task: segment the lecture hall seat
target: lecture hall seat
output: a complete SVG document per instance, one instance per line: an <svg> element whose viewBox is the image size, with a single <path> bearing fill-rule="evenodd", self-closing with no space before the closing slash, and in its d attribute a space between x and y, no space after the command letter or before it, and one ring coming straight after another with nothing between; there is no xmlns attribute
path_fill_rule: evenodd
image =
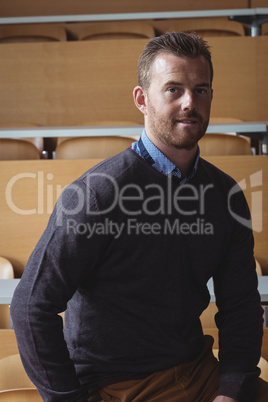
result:
<svg viewBox="0 0 268 402"><path fill-rule="evenodd" d="M37 125L30 123L0 123L0 129L11 129L24 128L22 129L29 128L35 128L38 126ZM30 142L35 145L35 146L38 150L40 154L40 158L43 154L44 150L44 138L40 137L26 137L22 139L29 142Z"/></svg>
<svg viewBox="0 0 268 402"><path fill-rule="evenodd" d="M26 402L38 402L42 400L34 385L29 378L26 373L21 361L20 355L18 353L6 356L0 360L0 402L11 402L15 401Z"/></svg>
<svg viewBox="0 0 268 402"><path fill-rule="evenodd" d="M14 355L19 353L15 334L14 330L9 328L10 329L1 329L0 332L0 360L11 355Z"/></svg>
<svg viewBox="0 0 268 402"><path fill-rule="evenodd" d="M31 160L40 159L40 154L38 150L34 144L26 140L21 139L0 138L0 160Z"/></svg>
<svg viewBox="0 0 268 402"><path fill-rule="evenodd" d="M189 32L194 31L200 36L204 37L235 36L245 36L245 30L244 26L240 23L235 21L231 21L226 18L193 18L179 19L176 21L172 21L167 31L176 31Z"/></svg>
<svg viewBox="0 0 268 402"><path fill-rule="evenodd" d="M12 25L6 25L0 26L0 43L16 43L39 42L67 41L67 35L66 31L62 26L53 24L26 24L16 25L10 24Z"/></svg>
<svg viewBox="0 0 268 402"><path fill-rule="evenodd" d="M96 120L91 120L93 121L82 122L78 124L77 124L73 126L86 127L104 127L129 126L136 126L140 124L138 123L133 121L117 120L100 120L102 121ZM78 138L76 137L58 137L57 140L57 145L58 145L62 142L67 140L71 138ZM138 136L133 136L134 140ZM126 136L127 134L127 127L126 129Z"/></svg>
<svg viewBox="0 0 268 402"><path fill-rule="evenodd" d="M55 153L55 159L102 159L107 158L113 156L129 147L134 141L134 139L129 137L115 136L93 136L89 137L66 138L64 141L60 141L56 148Z"/></svg>
<svg viewBox="0 0 268 402"><path fill-rule="evenodd" d="M251 139L248 137L235 135L235 133L207 133L199 142L200 151L202 156L212 156L235 155L252 155L251 144ZM243 121L236 118L222 117L210 117L210 123L238 123Z"/></svg>
<svg viewBox="0 0 268 402"><path fill-rule="evenodd" d="M42 400L36 388L27 375L21 361L20 355L18 353L6 356L0 360L0 402L41 402Z"/></svg>
<svg viewBox="0 0 268 402"><path fill-rule="evenodd" d="M211 133L207 133L199 142L200 153L202 157L205 156L212 156L235 155L252 155L252 152L250 144L245 138L238 136L229 134Z"/></svg>
<svg viewBox="0 0 268 402"><path fill-rule="evenodd" d="M13 279L14 277L14 270L12 265L10 261L4 257L0 256L0 279Z"/></svg>
<svg viewBox="0 0 268 402"><path fill-rule="evenodd" d="M16 390L12 390L0 391L0 402L42 402L42 399L36 389L14 389Z"/></svg>
<svg viewBox="0 0 268 402"><path fill-rule="evenodd" d="M268 35L268 22L264 23L263 22L261 29L262 36L263 35Z"/></svg>
<svg viewBox="0 0 268 402"><path fill-rule="evenodd" d="M151 38L155 37L155 32L154 28L150 24L140 21L110 21L106 22L92 23L88 25L83 27L80 32L78 32L77 40L91 40L114 39L126 39Z"/></svg>
<svg viewBox="0 0 268 402"><path fill-rule="evenodd" d="M138 138L127 136L128 131L126 127L126 136L108 136L76 137L58 137L57 142L57 146L54 155L54 159L76 159L99 158L103 159L114 155L124 150L132 144ZM123 126L133 126L138 124L132 121L116 120L104 120L102 121L96 121L82 122L80 126L104 127Z"/></svg>

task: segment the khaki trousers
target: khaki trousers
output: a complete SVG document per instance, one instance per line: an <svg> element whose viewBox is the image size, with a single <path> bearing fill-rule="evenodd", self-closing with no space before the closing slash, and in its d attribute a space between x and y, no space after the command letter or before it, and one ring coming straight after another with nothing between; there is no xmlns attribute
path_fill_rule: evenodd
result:
<svg viewBox="0 0 268 402"><path fill-rule="evenodd" d="M181 364L175 367L162 371L154 373L143 379L124 381L107 386L100 390L93 397L89 398L89 402L93 402L103 400L106 402L212 402L217 396L219 387L218 380L219 376L218 361L214 356L212 351L213 339L211 336L205 335L205 344L202 352L194 362ZM254 402L268 402L268 383L260 380L258 395Z"/></svg>

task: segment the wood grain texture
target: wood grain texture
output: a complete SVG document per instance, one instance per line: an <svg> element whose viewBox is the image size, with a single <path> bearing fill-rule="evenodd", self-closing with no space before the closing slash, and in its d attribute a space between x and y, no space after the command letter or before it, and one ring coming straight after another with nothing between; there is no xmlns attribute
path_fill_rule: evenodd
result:
<svg viewBox="0 0 268 402"><path fill-rule="evenodd" d="M132 94L133 89L137 84L137 59L147 43L146 39L123 39L119 40L79 41L48 43L4 44L0 46L0 125L15 123L34 124L42 126L67 126L78 125L85 121L98 120L122 120L143 123L143 116L134 105ZM209 37L208 42L211 48L215 74L213 85L214 93L211 115L215 116L235 118L246 121L256 121L267 120L268 96L268 86L266 74L266 67L268 63L268 36L254 38L248 37Z"/></svg>
<svg viewBox="0 0 268 402"><path fill-rule="evenodd" d="M51 0L24 0L23 3L19 0L2 0L0 6L0 13L1 17L29 16L48 15L93 14L118 13L143 12L176 11L205 10L222 9L231 9L248 8L248 0L236 0L235 2L231 0L202 0L188 0L187 2L182 0L167 0L163 2L162 0L137 0L133 1L117 0L112 2L108 0L91 1L85 0L59 0L55 1Z"/></svg>

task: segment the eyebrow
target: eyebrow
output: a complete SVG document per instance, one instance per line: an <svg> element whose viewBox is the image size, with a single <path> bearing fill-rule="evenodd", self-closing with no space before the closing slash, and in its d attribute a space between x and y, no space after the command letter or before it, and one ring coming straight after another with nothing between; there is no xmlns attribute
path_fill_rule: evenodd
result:
<svg viewBox="0 0 268 402"><path fill-rule="evenodd" d="M165 83L164 86L171 86L169 85L181 86L184 84L176 81L169 81ZM198 84L196 84L195 87L205 87L209 88L211 87L210 83L206 82Z"/></svg>

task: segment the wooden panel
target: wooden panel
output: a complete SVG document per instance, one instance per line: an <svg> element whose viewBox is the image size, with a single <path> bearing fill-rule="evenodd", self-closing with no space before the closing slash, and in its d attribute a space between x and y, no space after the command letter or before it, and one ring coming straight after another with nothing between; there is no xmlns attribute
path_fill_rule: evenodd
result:
<svg viewBox="0 0 268 402"><path fill-rule="evenodd" d="M215 79L213 84L214 92L211 114L213 116L224 116L240 118L242 120L259 120L259 111L257 107L257 98L256 77L257 71L255 55L256 44L258 40L254 42L254 38L248 37L237 37L233 38L208 38L208 42L211 47L212 59L214 66Z"/></svg>
<svg viewBox="0 0 268 402"><path fill-rule="evenodd" d="M121 13L130 12L182 11L199 10L230 9L248 8L248 0L236 0L235 2L231 0L202 0L188 0L187 2L183 0L167 0L163 2L162 0L138 0L132 1L118 0L114 1L106 0L93 1L83 0L59 0L55 1L51 0L23 0L1 0L0 13L1 17L5 17L41 15L58 15L81 14Z"/></svg>
<svg viewBox="0 0 268 402"><path fill-rule="evenodd" d="M147 41L142 39L93 41L61 43L7 44L0 46L0 125L21 122L47 126L75 125L92 120L126 120L143 124L143 115L135 108L131 93L137 82L137 60ZM268 84L265 69L268 63L268 36L255 38L248 37L220 38L209 38L215 70L214 89L214 97L212 107L212 116L235 117L246 121L267 120Z"/></svg>
<svg viewBox="0 0 268 402"><path fill-rule="evenodd" d="M268 6L268 0L251 0L250 2L251 4L251 8L267 8Z"/></svg>
<svg viewBox="0 0 268 402"><path fill-rule="evenodd" d="M142 123L142 114L135 108L132 96L132 91L137 82L136 74L137 60L147 41L142 39L138 40L87 41L63 43L13 44L7 44L0 46L0 87L0 123L20 122L31 123L39 125L74 125L92 120L115 120L136 121Z"/></svg>
<svg viewBox="0 0 268 402"><path fill-rule="evenodd" d="M268 35L263 37L258 37L258 40L256 42L256 60L257 64L256 79L257 84L256 85L258 92L257 94L256 105L258 112L258 116L260 120L268 120L268 86L267 71L268 56L267 58L268 52ZM268 0L267 1L267 8L268 6Z"/></svg>
<svg viewBox="0 0 268 402"><path fill-rule="evenodd" d="M10 316L9 305L1 304L0 305L0 329L9 329L10 327ZM1 346L0 348L0 357L1 355ZM0 340L1 342L1 337Z"/></svg>
<svg viewBox="0 0 268 402"><path fill-rule="evenodd" d="M0 161L0 192L5 197L0 208L1 225L0 238L0 255L9 259L14 266L15 276L20 277L30 254L45 228L50 214L58 196L64 186L71 182L92 166L96 164L98 160L75 160L71 162L67 160L42 160L38 161ZM232 176L238 181L245 180L245 194L253 213L254 225L257 230L254 231L255 241L255 254L262 267L264 274L268 274L268 213L267 209L268 199L268 156L229 156L225 157L213 157L205 158Z"/></svg>
<svg viewBox="0 0 268 402"><path fill-rule="evenodd" d="M97 160L79 160L67 161L41 160L35 163L37 161L4 161L0 162L0 193L3 194L4 200L1 204L0 217L1 221L0 242L0 255L10 260L14 268L16 278L20 277L23 271L30 254L38 241L45 228L57 198L64 187L80 176L83 173L98 162Z"/></svg>
<svg viewBox="0 0 268 402"><path fill-rule="evenodd" d="M0 331L0 359L4 358L8 356L13 355L18 353L18 348L15 335L14 330L2 329Z"/></svg>

